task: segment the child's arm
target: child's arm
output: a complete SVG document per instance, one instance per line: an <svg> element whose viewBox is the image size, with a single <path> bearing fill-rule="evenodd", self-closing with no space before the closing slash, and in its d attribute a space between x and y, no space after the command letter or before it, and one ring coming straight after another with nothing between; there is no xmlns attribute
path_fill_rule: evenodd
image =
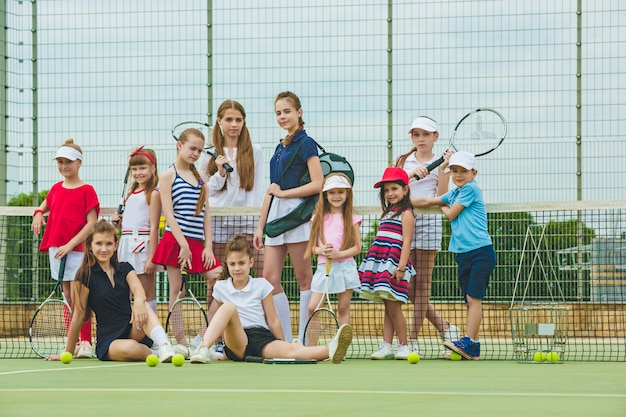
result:
<svg viewBox="0 0 626 417"><path fill-rule="evenodd" d="M91 233L98 219L97 208L92 208L87 214L86 219L86 223L83 227L69 242L62 246L61 245L55 255L55 259L59 259L71 252L75 247L86 240L86 239Z"/></svg>
<svg viewBox="0 0 626 417"><path fill-rule="evenodd" d="M465 207L459 203L455 202L452 207L446 205L440 206L440 209L445 216L448 220L455 220Z"/></svg>
<svg viewBox="0 0 626 417"><path fill-rule="evenodd" d="M284 336L281 324L276 312L273 300L273 296L270 292L262 301L263 307L265 314L265 319L269 326L271 332L276 338L280 340L284 340Z"/></svg>
<svg viewBox="0 0 626 417"><path fill-rule="evenodd" d="M188 262L191 256L190 248L179 225L174 217L172 194L172 187L175 176L174 168L170 168L161 175L159 183L161 184L160 189L162 210L166 221L173 236L180 247L180 250L178 258L179 263L183 264Z"/></svg>
<svg viewBox="0 0 626 417"><path fill-rule="evenodd" d="M73 307L71 322L68 328L66 346L65 351L73 354L76 346L81 328L83 324L90 316L91 312L87 305L89 293L89 288L85 287L83 283L75 279L71 284L72 293ZM58 356L51 356L49 360L58 360Z"/></svg>
<svg viewBox="0 0 626 417"><path fill-rule="evenodd" d="M439 196L435 196L437 197L419 197L411 198L411 202L414 208L423 208L433 206L440 206L444 204Z"/></svg>
<svg viewBox="0 0 626 417"><path fill-rule="evenodd" d="M155 266L152 262L152 258L158 244L159 236L160 219L162 210L161 207L161 198L158 190L154 189L151 194L149 209L150 238L149 245L149 253L148 258L144 267L144 272L147 274L153 274L155 271Z"/></svg>
<svg viewBox="0 0 626 417"><path fill-rule="evenodd" d="M405 210L402 215L402 247L400 259L395 274L397 280L404 278L405 273L410 254L412 240L415 224L415 218L413 212L409 210Z"/></svg>
<svg viewBox="0 0 626 417"><path fill-rule="evenodd" d="M337 250L331 249L328 253L320 252L320 253L331 259L335 258L340 259L344 258L353 257L357 255L361 252L362 246L360 231L360 223L353 224L355 239L354 245L344 250Z"/></svg>
<svg viewBox="0 0 626 417"><path fill-rule="evenodd" d="M216 262L214 254L212 248L212 225L209 205L208 196L205 202L204 221L203 225L204 229L204 233L205 239L204 243L205 245L202 254L202 258L203 264L206 269L210 269Z"/></svg>
<svg viewBox="0 0 626 417"><path fill-rule="evenodd" d="M31 229L34 233L38 235L41 231L42 226L45 222L44 214L49 211L46 200L44 199L40 206L34 211L33 215L33 219L31 225Z"/></svg>
<svg viewBox="0 0 626 417"><path fill-rule="evenodd" d="M311 182L298 187L286 190L281 190L279 184L271 184L267 192L280 198L295 198L306 197L320 193L322 189L324 180L324 176L319 158L318 156L311 156L307 161L308 170L310 174Z"/></svg>
<svg viewBox="0 0 626 417"><path fill-rule="evenodd" d="M266 193L264 197L263 202L261 208L260 215L255 234L253 240L254 247L259 250L263 248L263 230L265 225L267 221L268 214L272 197L269 193Z"/></svg>
<svg viewBox="0 0 626 417"><path fill-rule="evenodd" d="M126 276L126 280L128 284L133 297L132 311L130 323L132 323L138 329L142 328L148 319L148 315L146 305L146 295L142 285L134 270L130 270Z"/></svg>

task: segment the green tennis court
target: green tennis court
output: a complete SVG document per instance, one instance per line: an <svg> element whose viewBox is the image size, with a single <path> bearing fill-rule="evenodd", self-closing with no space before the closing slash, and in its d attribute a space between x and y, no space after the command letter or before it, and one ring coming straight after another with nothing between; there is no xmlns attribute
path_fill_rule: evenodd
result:
<svg viewBox="0 0 626 417"><path fill-rule="evenodd" d="M197 365L186 363L181 369L165 363L151 369L143 363L111 363L92 360L76 360L68 365L40 360L0 360L0 402L3 416L107 416L136 414L154 416L198 414L228 416L360 416L401 415L449 416L456 415L479 416L623 416L626 408L626 364L580 362L560 364L520 364L510 361L467 361L423 360L415 366L403 361L346 360L341 366L323 362L315 365L272 365L225 362Z"/></svg>

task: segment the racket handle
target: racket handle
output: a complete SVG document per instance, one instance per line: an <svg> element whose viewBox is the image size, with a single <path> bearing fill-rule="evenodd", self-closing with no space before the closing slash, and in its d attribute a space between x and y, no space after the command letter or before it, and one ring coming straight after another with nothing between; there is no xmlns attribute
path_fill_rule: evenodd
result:
<svg viewBox="0 0 626 417"><path fill-rule="evenodd" d="M327 276L329 275L331 268L331 263L332 263L330 259L328 257L326 260L325 268L325 272Z"/></svg>
<svg viewBox="0 0 626 417"><path fill-rule="evenodd" d="M122 201L118 206L117 210L117 214L119 215L123 214L124 210L124 205ZM114 225L118 225L119 221L120 220L115 220L112 222Z"/></svg>
<svg viewBox="0 0 626 417"><path fill-rule="evenodd" d="M426 167L427 171L430 172L434 169L441 165L444 161L444 159L445 158L441 157L440 158L430 164ZM421 178L416 175L414 175L414 177L417 181L421 180L419 179Z"/></svg>
<svg viewBox="0 0 626 417"><path fill-rule="evenodd" d="M230 164L226 163L224 163L223 167L228 173L233 172L233 168ZM217 155L214 153L208 150L206 150L206 153L210 155L215 159L217 159Z"/></svg>

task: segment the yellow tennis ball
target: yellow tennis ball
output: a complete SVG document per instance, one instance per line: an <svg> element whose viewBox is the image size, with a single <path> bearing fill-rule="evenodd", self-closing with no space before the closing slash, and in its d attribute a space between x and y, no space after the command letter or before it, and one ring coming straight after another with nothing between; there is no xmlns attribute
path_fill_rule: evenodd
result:
<svg viewBox="0 0 626 417"><path fill-rule="evenodd" d="M458 361L462 360L462 356L458 353L453 351L450 355L450 360L454 361Z"/></svg>
<svg viewBox="0 0 626 417"><path fill-rule="evenodd" d="M60 361L64 364L68 364L72 362L73 357L72 353L68 352L63 352L60 356Z"/></svg>
<svg viewBox="0 0 626 417"><path fill-rule="evenodd" d="M410 352L407 358L408 362L412 364L416 364L420 361L420 357L418 353L414 352Z"/></svg>
<svg viewBox="0 0 626 417"><path fill-rule="evenodd" d="M154 367L158 365L159 361L158 357L154 354L151 354L147 356L146 360L146 364L151 367Z"/></svg>
<svg viewBox="0 0 626 417"><path fill-rule="evenodd" d="M546 353L544 352L539 351L534 353L533 358L534 362L541 363L546 361L547 357Z"/></svg>
<svg viewBox="0 0 626 417"><path fill-rule="evenodd" d="M551 363L555 363L559 361L560 359L560 357L558 353L556 352L549 352L546 357L546 360Z"/></svg>
<svg viewBox="0 0 626 417"><path fill-rule="evenodd" d="M172 358L172 364L178 367L182 366L184 363L185 359L183 355L181 354L175 354Z"/></svg>

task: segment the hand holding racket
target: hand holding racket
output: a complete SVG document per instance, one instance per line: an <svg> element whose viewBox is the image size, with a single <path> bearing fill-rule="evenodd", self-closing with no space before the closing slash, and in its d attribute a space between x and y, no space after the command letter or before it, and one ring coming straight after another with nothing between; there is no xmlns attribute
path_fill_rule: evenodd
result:
<svg viewBox="0 0 626 417"><path fill-rule="evenodd" d="M480 157L489 154L499 147L505 139L507 132L507 123L503 116L495 110L487 108L479 108L465 115L457 124L453 131L446 149L457 151L462 150L471 153L476 157ZM436 168L444 162L444 158L441 157L426 167L429 172ZM416 174L415 177L416 181L420 179Z"/></svg>
<svg viewBox="0 0 626 417"><path fill-rule="evenodd" d="M212 127L206 123L189 121L177 124L172 130L172 135L176 141L178 141L181 133L185 130L191 128L196 129L200 131L205 135L205 138L208 142L212 136ZM204 151L215 159L219 156L211 149L214 149L213 144L208 147L204 148ZM224 163L224 169L229 172L233 172L233 168L229 163Z"/></svg>

